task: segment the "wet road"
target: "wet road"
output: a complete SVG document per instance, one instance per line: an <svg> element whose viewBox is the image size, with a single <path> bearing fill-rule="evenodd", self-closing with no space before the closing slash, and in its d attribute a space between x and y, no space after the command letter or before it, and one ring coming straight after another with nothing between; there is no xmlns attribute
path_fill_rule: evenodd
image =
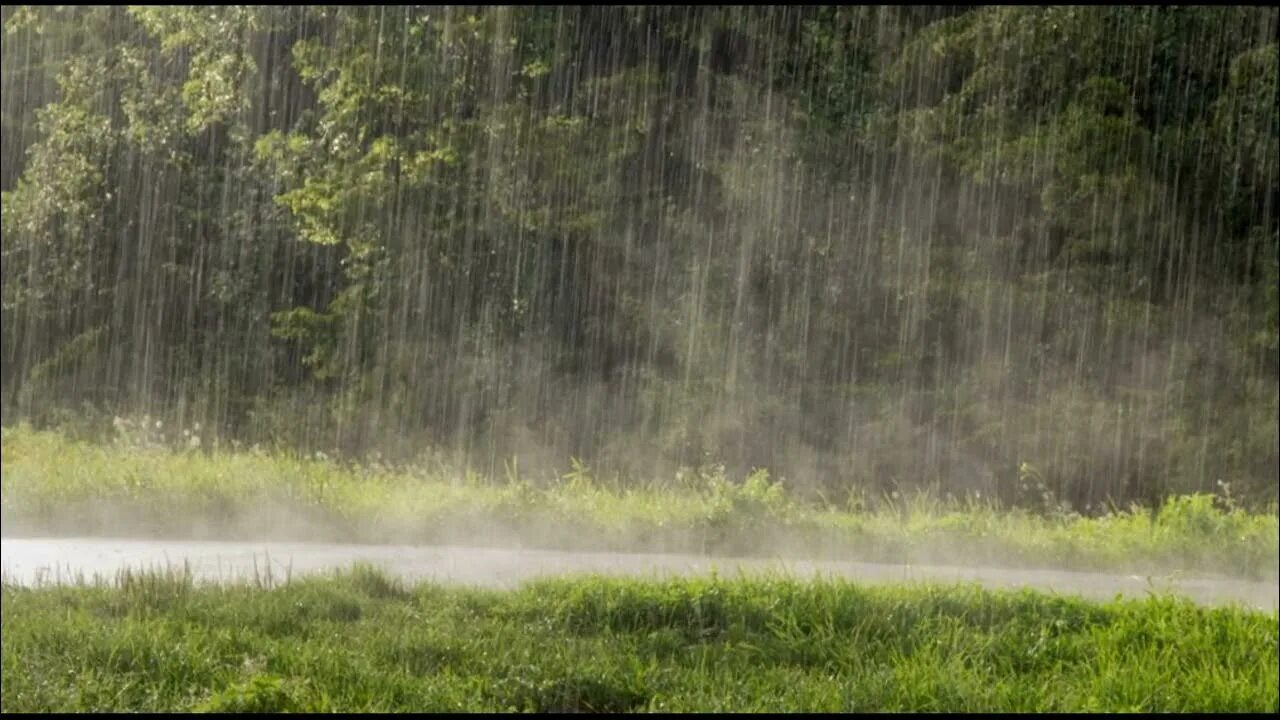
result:
<svg viewBox="0 0 1280 720"><path fill-rule="evenodd" d="M865 583L976 582L992 588L1030 588L1097 599L1145 596L1149 591L1174 592L1206 605L1241 604L1274 612L1280 605L1280 583L1185 577L1148 577L1067 571L733 558L712 558L695 555L604 553L432 546L355 545L318 543L137 540L106 538L1 538L0 563L6 582L25 584L114 576L121 568L145 569L189 566L198 581L241 581L269 575L275 580L350 567L355 562L369 563L408 580L423 580L486 587L509 588L538 577L591 573L657 578L718 572L721 576L776 571L798 577L839 577Z"/></svg>

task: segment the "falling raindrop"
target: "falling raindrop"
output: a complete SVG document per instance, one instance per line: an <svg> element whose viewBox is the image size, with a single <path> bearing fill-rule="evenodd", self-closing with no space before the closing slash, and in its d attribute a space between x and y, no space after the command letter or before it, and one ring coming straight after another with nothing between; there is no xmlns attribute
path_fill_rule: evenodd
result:
<svg viewBox="0 0 1280 720"><path fill-rule="evenodd" d="M1271 7L381 7L5 6L0 137L3 201L2 422L125 429L125 419L152 415L155 432L204 450L231 441L398 462L440 452L493 477L514 457L532 474L581 458L600 473L642 481L721 461L735 478L762 466L802 495L881 494L918 489L1085 511L1187 491L1215 492L1222 477L1241 498L1274 501L1278 471L1277 16Z"/></svg>

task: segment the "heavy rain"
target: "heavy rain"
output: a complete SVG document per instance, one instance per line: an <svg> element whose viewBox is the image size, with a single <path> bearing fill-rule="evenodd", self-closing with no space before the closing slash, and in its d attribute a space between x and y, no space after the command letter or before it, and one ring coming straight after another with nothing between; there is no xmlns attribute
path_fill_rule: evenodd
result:
<svg viewBox="0 0 1280 720"><path fill-rule="evenodd" d="M18 600L50 572L116 574L117 589L151 583L197 594L189 563L250 562L261 549L319 572L372 561L334 584L453 578L504 589L548 573L671 570L701 578L709 567L763 567L767 557L867 583L929 579L1055 589L1096 599L1170 589L1202 602L1252 604L1263 668L1275 672L1280 479L1280 10L1265 7L1001 6L4 6L0 100L0 188L3 192L0 345L5 608L4 709L229 709L226 682L209 680L203 700L61 701L13 673L38 650L9 650ZM1040 707L967 695L934 709L1209 709L1276 708L1275 687L1127 702L1064 694ZM706 706L646 684L633 705L567 701L569 709L767 709L740 698ZM818 690L793 709L929 709L906 694L824 705ZM274 709L325 709L276 665L270 689ZM186 579L129 574L160 557L188 567ZM553 709L516 692L493 707ZM410 709L359 702L347 693L333 707Z"/></svg>

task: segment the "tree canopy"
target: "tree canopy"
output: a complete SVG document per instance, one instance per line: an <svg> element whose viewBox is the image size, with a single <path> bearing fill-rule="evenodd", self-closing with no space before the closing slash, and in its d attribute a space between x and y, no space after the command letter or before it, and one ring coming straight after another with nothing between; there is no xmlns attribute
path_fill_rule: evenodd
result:
<svg viewBox="0 0 1280 720"><path fill-rule="evenodd" d="M634 478L707 462L766 467L813 493L929 487L1088 507L1229 483L1274 500L1278 461L1278 224L1277 9L1218 7L659 7L11 6L4 8L0 186L3 190L2 409L5 422L148 412L179 428L198 422L222 439L410 457L428 448L495 469L512 454L563 464L571 454Z"/></svg>

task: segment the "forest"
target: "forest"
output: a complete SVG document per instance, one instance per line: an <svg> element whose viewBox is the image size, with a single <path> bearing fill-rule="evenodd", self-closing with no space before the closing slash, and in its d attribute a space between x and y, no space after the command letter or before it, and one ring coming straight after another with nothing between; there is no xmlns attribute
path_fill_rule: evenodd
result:
<svg viewBox="0 0 1280 720"><path fill-rule="evenodd" d="M135 421L176 447L260 446L391 463L443 459L498 474L514 458L531 470L581 463L623 482L717 464L741 475L763 467L802 497L910 491L989 496L1031 508L1101 512L1108 503L1156 504L1172 494L1223 490L1251 502L1275 502L1280 465L1278 9L1261 7L668 7L6 6L3 10L0 187L3 191L0 419L100 439Z"/></svg>

